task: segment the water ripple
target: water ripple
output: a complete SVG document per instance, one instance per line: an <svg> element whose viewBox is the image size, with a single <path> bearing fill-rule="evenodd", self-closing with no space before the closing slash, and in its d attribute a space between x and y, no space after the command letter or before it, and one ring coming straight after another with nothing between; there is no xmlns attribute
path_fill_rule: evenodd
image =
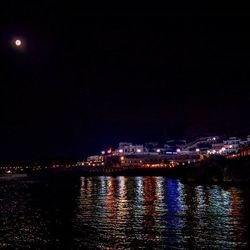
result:
<svg viewBox="0 0 250 250"><path fill-rule="evenodd" d="M249 188L240 188L234 187L226 188L215 185L209 186L192 186L180 183L178 180L168 179L164 177L81 177L80 187L74 183L53 183L46 181L25 181L0 184L0 249L149 249L248 249L249 223L250 192Z"/></svg>

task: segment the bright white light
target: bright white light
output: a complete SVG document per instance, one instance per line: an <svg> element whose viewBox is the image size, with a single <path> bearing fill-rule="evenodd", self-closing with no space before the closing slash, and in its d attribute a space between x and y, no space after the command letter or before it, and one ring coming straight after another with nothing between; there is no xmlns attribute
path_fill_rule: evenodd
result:
<svg viewBox="0 0 250 250"><path fill-rule="evenodd" d="M180 150L179 148L175 151L179 153L180 152L182 151Z"/></svg>
<svg viewBox="0 0 250 250"><path fill-rule="evenodd" d="M161 150L159 149L157 149L157 153L160 153Z"/></svg>
<svg viewBox="0 0 250 250"><path fill-rule="evenodd" d="M119 149L119 151L118 149L119 153L123 153L123 149Z"/></svg>
<svg viewBox="0 0 250 250"><path fill-rule="evenodd" d="M233 146L231 145L229 145L229 148L233 148Z"/></svg>
<svg viewBox="0 0 250 250"><path fill-rule="evenodd" d="M211 138L215 141L216 139L216 137Z"/></svg>
<svg viewBox="0 0 250 250"><path fill-rule="evenodd" d="M101 154L104 155L105 153L105 151L101 151Z"/></svg>
<svg viewBox="0 0 250 250"><path fill-rule="evenodd" d="M22 41L20 39L16 39L15 41L15 45L18 47L20 47L22 45Z"/></svg>
<svg viewBox="0 0 250 250"><path fill-rule="evenodd" d="M140 153L141 151L141 149L137 149L137 153Z"/></svg>
<svg viewBox="0 0 250 250"><path fill-rule="evenodd" d="M196 152L200 152L200 149L198 148L196 148Z"/></svg>

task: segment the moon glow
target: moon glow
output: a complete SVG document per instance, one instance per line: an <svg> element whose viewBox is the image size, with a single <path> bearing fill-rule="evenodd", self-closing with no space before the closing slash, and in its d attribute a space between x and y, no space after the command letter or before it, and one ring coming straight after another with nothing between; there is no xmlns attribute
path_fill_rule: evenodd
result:
<svg viewBox="0 0 250 250"><path fill-rule="evenodd" d="M20 47L22 45L22 41L20 39L16 39L15 41L15 45L18 47Z"/></svg>

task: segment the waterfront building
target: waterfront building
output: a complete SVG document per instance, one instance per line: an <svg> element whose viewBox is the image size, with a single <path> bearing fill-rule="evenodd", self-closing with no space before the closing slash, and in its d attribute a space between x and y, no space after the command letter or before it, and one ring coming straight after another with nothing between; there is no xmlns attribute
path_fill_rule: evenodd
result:
<svg viewBox="0 0 250 250"><path fill-rule="evenodd" d="M104 163L104 156L96 155L92 155L94 156L89 156L87 159L87 165L92 166L96 166L103 165Z"/></svg>
<svg viewBox="0 0 250 250"><path fill-rule="evenodd" d="M242 140L240 138L236 137L229 137L229 138L223 141L224 147L224 154L233 154L238 153Z"/></svg>
<svg viewBox="0 0 250 250"><path fill-rule="evenodd" d="M198 161L201 159L200 155L196 154L197 155L176 155L178 154L168 155L145 154L143 155L132 155L120 156L120 160L121 164L122 167L133 166L139 166L144 167L142 166L151 167L149 166L158 167L162 167L167 166L170 162L181 163L189 162L189 163Z"/></svg>
<svg viewBox="0 0 250 250"><path fill-rule="evenodd" d="M128 142L121 142L120 144L119 142L119 146L118 149L115 150L115 154L118 155L137 155L144 154L146 150L145 149L143 145L133 145L132 143Z"/></svg>
<svg viewBox="0 0 250 250"><path fill-rule="evenodd" d="M212 144L210 149L207 150L207 153L210 154L224 154L224 149L225 151L224 147L224 143L222 142L218 143L214 143Z"/></svg>
<svg viewBox="0 0 250 250"><path fill-rule="evenodd" d="M120 158L122 167L127 166L139 166L160 164L164 165L168 162L166 157L158 155L148 154L146 155L131 155L121 156Z"/></svg>

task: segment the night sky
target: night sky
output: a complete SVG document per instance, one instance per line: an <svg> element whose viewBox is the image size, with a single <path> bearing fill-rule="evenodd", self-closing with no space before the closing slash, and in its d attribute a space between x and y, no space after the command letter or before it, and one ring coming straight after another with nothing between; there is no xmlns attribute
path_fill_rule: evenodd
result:
<svg viewBox="0 0 250 250"><path fill-rule="evenodd" d="M250 15L249 6L216 4L170 4L164 5L134 4L88 4L84 1L61 1L26 4L22 1L7 1L0 9L0 161L72 157L80 158L99 151L108 146L115 146L120 141L129 141L140 143L151 141L162 141L173 138L194 138L198 136L215 134L234 135L245 135L250 133L250 117L249 113L250 101L250 62ZM16 48L12 42L17 36L26 44L21 48Z"/></svg>

